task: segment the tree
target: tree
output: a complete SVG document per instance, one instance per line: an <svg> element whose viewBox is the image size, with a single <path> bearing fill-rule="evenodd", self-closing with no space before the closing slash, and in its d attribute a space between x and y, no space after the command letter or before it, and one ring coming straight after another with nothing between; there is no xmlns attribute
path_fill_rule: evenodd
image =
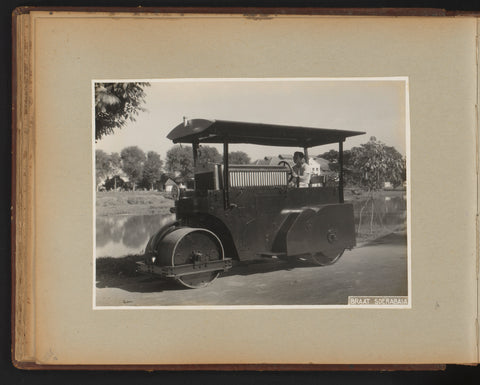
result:
<svg viewBox="0 0 480 385"><path fill-rule="evenodd" d="M331 150L329 150L329 151L319 155L318 157L322 158L326 160L330 163L337 163L338 161L338 151L333 149Z"/></svg>
<svg viewBox="0 0 480 385"><path fill-rule="evenodd" d="M130 83L95 83L95 140L99 140L105 135L112 134L115 128L122 128L129 121L134 121L139 112L145 110L142 106L145 101L145 95L144 88L150 86L150 83L142 82L132 82Z"/></svg>
<svg viewBox="0 0 480 385"><path fill-rule="evenodd" d="M377 141L375 137L371 137L369 141L359 147L352 148L352 155L354 168L361 171L362 177L362 184L367 187L370 191L374 191L383 188L385 182L390 182L395 186L402 184L405 166L405 162L402 156L394 147L390 147L379 141Z"/></svg>
<svg viewBox="0 0 480 385"><path fill-rule="evenodd" d="M389 168L388 176L389 174L390 181L394 187L401 186L406 179L406 159L402 157L402 155L393 147L389 146L385 146L385 150L387 155L388 160L387 165Z"/></svg>
<svg viewBox="0 0 480 385"><path fill-rule="evenodd" d="M345 186L356 186L360 184L361 174L359 170L355 169L353 163L352 150L343 150L343 160L344 182ZM333 149L329 151L319 155L318 157L322 158L328 161L330 170L334 172L338 175L340 167L339 166L339 154L337 150Z"/></svg>
<svg viewBox="0 0 480 385"><path fill-rule="evenodd" d="M250 158L245 152L241 151L235 151L229 153L229 163L234 164L250 164L251 160Z"/></svg>
<svg viewBox="0 0 480 385"><path fill-rule="evenodd" d="M162 170L163 162L161 159L159 154L153 151L149 151L144 165L143 172L142 184L153 190L154 186L160 179L162 175Z"/></svg>
<svg viewBox="0 0 480 385"><path fill-rule="evenodd" d="M112 190L117 190L117 188L121 188L120 189L125 187L125 182L120 176L116 175L111 178L107 178L104 184L105 188L107 191Z"/></svg>
<svg viewBox="0 0 480 385"><path fill-rule="evenodd" d="M370 221L370 232L373 233L373 221L375 213L375 205L374 192L384 187L384 182L390 182L395 186L402 184L405 166L405 162L402 156L394 147L390 147L379 141L377 141L375 137L371 137L369 141L359 147L352 148L352 157L354 169L359 170L361 174L361 184L368 188L370 194L368 199L366 200L359 213L359 222L357 231L360 231L362 224L362 214L367 205L371 202Z"/></svg>
<svg viewBox="0 0 480 385"><path fill-rule="evenodd" d="M198 162L201 163L221 163L222 161L222 156L215 147L205 146L200 146L199 150L198 151Z"/></svg>
<svg viewBox="0 0 480 385"><path fill-rule="evenodd" d="M99 186L109 175L111 171L111 167L110 156L104 151L96 148L95 155L95 161L96 179L97 191Z"/></svg>
<svg viewBox="0 0 480 385"><path fill-rule="evenodd" d="M119 173L121 169L121 158L119 154L115 152L110 154L110 161L112 172L113 173Z"/></svg>
<svg viewBox="0 0 480 385"><path fill-rule="evenodd" d="M123 181L118 174L120 173L121 169L121 158L119 154L117 153L113 153L110 155L110 159L111 175L115 177L109 179L113 180L113 189L117 190L117 187L123 187ZM117 181L121 181L120 180L122 181L122 185L117 186Z"/></svg>
<svg viewBox="0 0 480 385"><path fill-rule="evenodd" d="M128 176L129 180L132 184L133 191L135 190L136 184L141 180L143 171L144 164L146 159L145 154L139 147L135 146L131 146L123 149L120 155L122 162L122 169L124 173Z"/></svg>
<svg viewBox="0 0 480 385"><path fill-rule="evenodd" d="M194 175L193 158L193 154L191 146L174 145L167 153L166 158L166 168L168 172L178 173L183 177L190 178ZM198 164L213 163L222 163L222 157L216 148L209 146L201 146L198 151Z"/></svg>
<svg viewBox="0 0 480 385"><path fill-rule="evenodd" d="M193 176L193 159L192 150L190 146L175 145L166 153L166 170L173 173L178 172L182 176Z"/></svg>

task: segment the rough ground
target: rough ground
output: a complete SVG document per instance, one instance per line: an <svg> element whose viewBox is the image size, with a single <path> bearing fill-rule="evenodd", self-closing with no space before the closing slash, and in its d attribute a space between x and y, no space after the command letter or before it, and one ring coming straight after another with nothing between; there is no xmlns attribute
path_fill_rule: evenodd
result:
<svg viewBox="0 0 480 385"><path fill-rule="evenodd" d="M96 306L154 306L177 305L320 305L347 304L348 295L363 295L404 296L408 294L406 236L404 232L392 234L346 252L338 262L330 266L318 267L301 261L294 263L279 261L270 261L236 265L228 272L222 275L208 287L200 289L186 289L154 277L135 274L134 269L134 261L137 257L129 257L115 263L107 259L97 261Z"/></svg>

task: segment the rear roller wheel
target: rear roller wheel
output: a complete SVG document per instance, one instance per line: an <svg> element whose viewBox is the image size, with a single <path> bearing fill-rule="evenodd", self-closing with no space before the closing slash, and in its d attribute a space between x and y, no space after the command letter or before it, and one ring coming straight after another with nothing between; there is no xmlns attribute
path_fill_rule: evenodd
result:
<svg viewBox="0 0 480 385"><path fill-rule="evenodd" d="M342 251L331 253L325 253L321 252L315 253L310 255L310 261L315 264L321 266L325 266L330 265L334 263L343 255L344 251L345 250L340 250Z"/></svg>

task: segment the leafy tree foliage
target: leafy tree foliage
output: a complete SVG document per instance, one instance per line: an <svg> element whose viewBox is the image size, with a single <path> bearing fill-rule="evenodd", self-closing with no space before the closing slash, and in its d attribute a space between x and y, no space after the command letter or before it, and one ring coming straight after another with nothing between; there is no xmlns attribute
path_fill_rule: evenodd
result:
<svg viewBox="0 0 480 385"><path fill-rule="evenodd" d="M118 188L123 189L121 188L125 188L125 182L120 176L116 175L111 178L107 178L104 184L105 188L107 191L111 190L115 190Z"/></svg>
<svg viewBox="0 0 480 385"><path fill-rule="evenodd" d="M353 165L356 169L360 170L362 174L362 184L372 191L383 188L385 182L390 182L395 186L402 184L402 176L404 175L405 163L403 157L394 147L390 147L379 141L377 141L375 137L371 137L368 142L352 149Z"/></svg>
<svg viewBox="0 0 480 385"><path fill-rule="evenodd" d="M198 162L201 163L221 163L223 159L222 160L222 156L215 147L205 146L200 146L199 150L198 151ZM193 153L192 156L193 158Z"/></svg>
<svg viewBox="0 0 480 385"><path fill-rule="evenodd" d="M95 159L96 179L97 189L99 184L108 177L111 171L111 167L110 156L102 150L98 149L95 152Z"/></svg>
<svg viewBox="0 0 480 385"><path fill-rule="evenodd" d="M353 163L352 150L344 150L343 155L344 184L347 186L359 186L361 182L361 172L354 167ZM339 173L339 154L337 150L333 150L333 149L318 156L328 161L330 170L334 172Z"/></svg>
<svg viewBox="0 0 480 385"><path fill-rule="evenodd" d="M129 180L132 184L134 191L137 184L141 180L143 172L144 164L146 160L145 154L139 147L135 146L131 146L123 149L120 155L122 162L122 169L124 173L128 176Z"/></svg>
<svg viewBox="0 0 480 385"><path fill-rule="evenodd" d="M119 154L115 152L116 153L111 153L110 158L110 162L113 174L118 174L121 170L121 158Z"/></svg>
<svg viewBox="0 0 480 385"><path fill-rule="evenodd" d="M344 150L344 177L346 185L355 186L363 186L373 191L383 188L385 182L390 182L395 186L400 185L405 179L405 161L401 154L393 147L388 146L381 142L377 141L375 137L371 137L369 142L363 144L359 147L354 147L350 150ZM330 170L339 172L338 157L338 151L331 150L319 156L329 161Z"/></svg>
<svg viewBox="0 0 480 385"><path fill-rule="evenodd" d="M318 157L320 157L330 162L330 163L334 163L338 162L338 151L333 149L329 151L319 155ZM344 156L345 154L346 150L345 152L344 150Z"/></svg>
<svg viewBox="0 0 480 385"><path fill-rule="evenodd" d="M127 189L135 189L139 184L145 188L152 189L160 185L160 180L163 173L162 170L163 163L158 153L151 151L146 155L141 149L135 146L124 148L121 152L121 156L117 153L108 154L101 150L96 150L96 166L97 188L103 182L103 187L108 190L120 188ZM128 176L129 180L127 183L121 176L122 172Z"/></svg>
<svg viewBox="0 0 480 385"><path fill-rule="evenodd" d="M132 82L130 83L95 83L95 139L99 140L105 135L112 134L115 128L122 128L129 120L134 121L139 112L146 110L141 106L144 104L146 95L143 89L151 85L149 83L141 82Z"/></svg>
<svg viewBox="0 0 480 385"><path fill-rule="evenodd" d="M109 155L102 150L96 149L96 178L97 188L100 187L100 183L104 180L104 186L107 190L111 189L115 189L118 187L123 187L123 183L124 184L119 175L121 171L121 159L119 153L113 153ZM121 181L120 185L117 185L117 181ZM110 188L110 184L112 185Z"/></svg>
<svg viewBox="0 0 480 385"><path fill-rule="evenodd" d="M229 163L234 164L248 164L252 163L250 158L245 152L241 151L234 151L229 153Z"/></svg>
<svg viewBox="0 0 480 385"><path fill-rule="evenodd" d="M146 159L143 169L143 173L142 184L143 185L150 189L153 189L156 183L159 182L163 173L162 172L163 161L161 159L159 154L153 151L148 151Z"/></svg>
<svg viewBox="0 0 480 385"><path fill-rule="evenodd" d="M115 176L109 179L113 180L113 189L122 188L124 187L124 183L123 179L121 179L119 175L122 169L121 166L121 158L119 154L117 153L112 153L110 156L111 174L111 175ZM117 184L120 180L121 181L121 185L117 185ZM106 185L106 181L104 186L108 189Z"/></svg>
<svg viewBox="0 0 480 385"><path fill-rule="evenodd" d="M174 145L167 153L166 158L166 170L173 173L178 172L180 176L189 178L193 176L194 171L193 162L193 154L191 146ZM200 146L198 153L198 164L212 162L210 163L222 163L222 157L216 148L208 146Z"/></svg>
<svg viewBox="0 0 480 385"><path fill-rule="evenodd" d="M188 146L175 145L170 149L169 149L166 155L166 167L167 171L174 173L179 172L181 176L189 176L193 175L193 160L192 149Z"/></svg>

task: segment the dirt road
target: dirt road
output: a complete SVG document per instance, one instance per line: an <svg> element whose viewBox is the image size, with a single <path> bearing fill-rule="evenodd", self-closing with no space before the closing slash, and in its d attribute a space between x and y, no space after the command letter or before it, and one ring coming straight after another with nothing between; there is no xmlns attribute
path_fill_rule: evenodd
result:
<svg viewBox="0 0 480 385"><path fill-rule="evenodd" d="M407 254L405 233L394 233L374 242L358 247L351 251L346 251L342 258L334 265L321 267L315 266L302 261L291 263L280 261L269 261L235 265L229 272L222 275L208 287L200 289L185 289L150 276L137 275L127 276L120 274L104 275L97 278L96 306L154 306L177 305L338 305L347 304L348 295L360 295L407 296Z"/></svg>

